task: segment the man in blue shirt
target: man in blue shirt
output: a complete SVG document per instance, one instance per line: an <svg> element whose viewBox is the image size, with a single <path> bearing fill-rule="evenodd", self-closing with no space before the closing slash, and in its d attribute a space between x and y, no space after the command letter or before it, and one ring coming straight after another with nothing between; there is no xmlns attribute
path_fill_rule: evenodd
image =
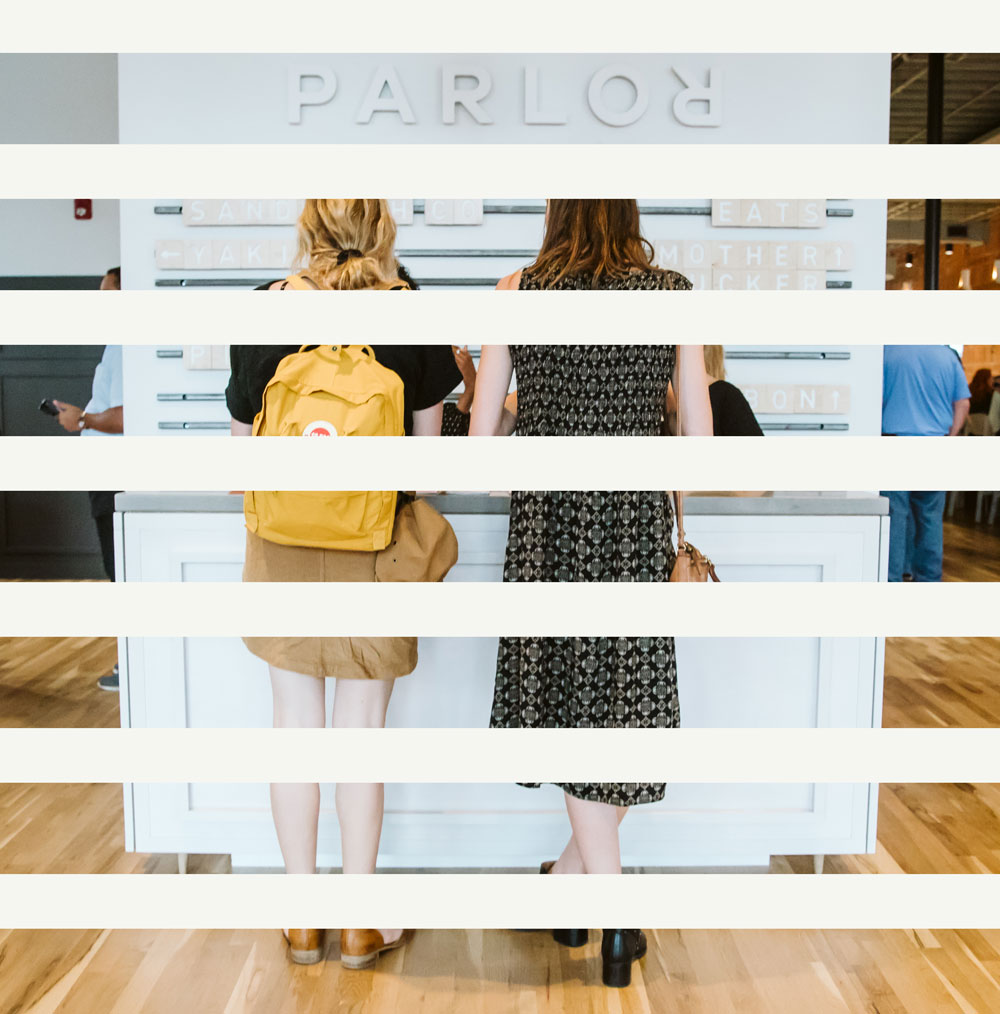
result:
<svg viewBox="0 0 1000 1014"><path fill-rule="evenodd" d="M969 412L970 393L961 363L956 353L949 346L909 345L884 346L882 435L921 436L955 436L960 434ZM889 581L901 581L909 558L914 581L940 581L942 576L943 542L943 516L946 493L934 491L891 491L882 493L889 499L890 516Z"/></svg>
<svg viewBox="0 0 1000 1014"><path fill-rule="evenodd" d="M53 400L59 411L58 422L66 431L86 437L117 435L123 434L123 379L122 346L107 345L95 371L91 397L84 409L65 402ZM115 581L115 566L113 524L115 491L91 491L90 495L91 512L97 529L105 572L111 581ZM100 288L107 291L120 291L120 268L109 269L103 279ZM112 673L100 678L98 684L101 689L115 691L119 689L119 668L116 664Z"/></svg>

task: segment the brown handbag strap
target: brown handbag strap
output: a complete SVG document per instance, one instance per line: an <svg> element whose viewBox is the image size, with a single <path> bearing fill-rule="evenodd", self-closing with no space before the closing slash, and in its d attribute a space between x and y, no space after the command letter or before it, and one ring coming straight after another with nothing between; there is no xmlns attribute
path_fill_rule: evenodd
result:
<svg viewBox="0 0 1000 1014"><path fill-rule="evenodd" d="M684 496L683 492L676 490L672 492L678 541L678 551L682 550L685 544L683 513ZM683 436L681 402L679 383L675 383L676 427L678 437ZM677 347L677 360L675 375L679 378L681 348Z"/></svg>

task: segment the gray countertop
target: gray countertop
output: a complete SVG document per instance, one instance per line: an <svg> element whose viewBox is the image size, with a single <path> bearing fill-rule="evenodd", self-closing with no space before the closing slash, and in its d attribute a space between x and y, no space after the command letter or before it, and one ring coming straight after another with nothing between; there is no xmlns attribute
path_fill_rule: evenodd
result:
<svg viewBox="0 0 1000 1014"><path fill-rule="evenodd" d="M685 513L689 515L760 515L835 516L884 515L888 513L888 501L875 493L857 492L770 492L760 495L721 495L709 493L689 494L685 500ZM116 510L124 512L166 513L237 513L242 511L243 501L241 495L218 492L121 492L116 495ZM447 514L506 514L509 510L509 495L501 494L452 492L428 496L429 501L441 512Z"/></svg>

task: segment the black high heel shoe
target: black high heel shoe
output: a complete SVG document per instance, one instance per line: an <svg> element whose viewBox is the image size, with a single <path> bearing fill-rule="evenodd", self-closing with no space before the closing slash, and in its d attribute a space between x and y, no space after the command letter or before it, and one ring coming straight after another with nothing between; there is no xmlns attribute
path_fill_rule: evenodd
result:
<svg viewBox="0 0 1000 1014"><path fill-rule="evenodd" d="M644 931L637 929L604 929L603 933L602 948L602 980L605 986L616 988L624 988L631 984L632 964L644 956L647 950L647 943Z"/></svg>
<svg viewBox="0 0 1000 1014"><path fill-rule="evenodd" d="M559 944L572 948L583 946L588 942L590 932L586 929L552 929L553 939ZM556 861L545 861L540 866L539 873L543 875L549 874Z"/></svg>

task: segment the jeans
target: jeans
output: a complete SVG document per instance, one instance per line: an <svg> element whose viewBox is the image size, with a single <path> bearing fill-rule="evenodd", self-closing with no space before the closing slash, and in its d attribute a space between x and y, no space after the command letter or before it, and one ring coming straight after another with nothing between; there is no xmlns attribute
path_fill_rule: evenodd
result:
<svg viewBox="0 0 1000 1014"><path fill-rule="evenodd" d="M889 560L889 582L900 582L908 562L914 581L935 582L942 580L943 542L943 518L946 496L945 492L918 492L890 491L881 494L889 499L890 529Z"/></svg>

